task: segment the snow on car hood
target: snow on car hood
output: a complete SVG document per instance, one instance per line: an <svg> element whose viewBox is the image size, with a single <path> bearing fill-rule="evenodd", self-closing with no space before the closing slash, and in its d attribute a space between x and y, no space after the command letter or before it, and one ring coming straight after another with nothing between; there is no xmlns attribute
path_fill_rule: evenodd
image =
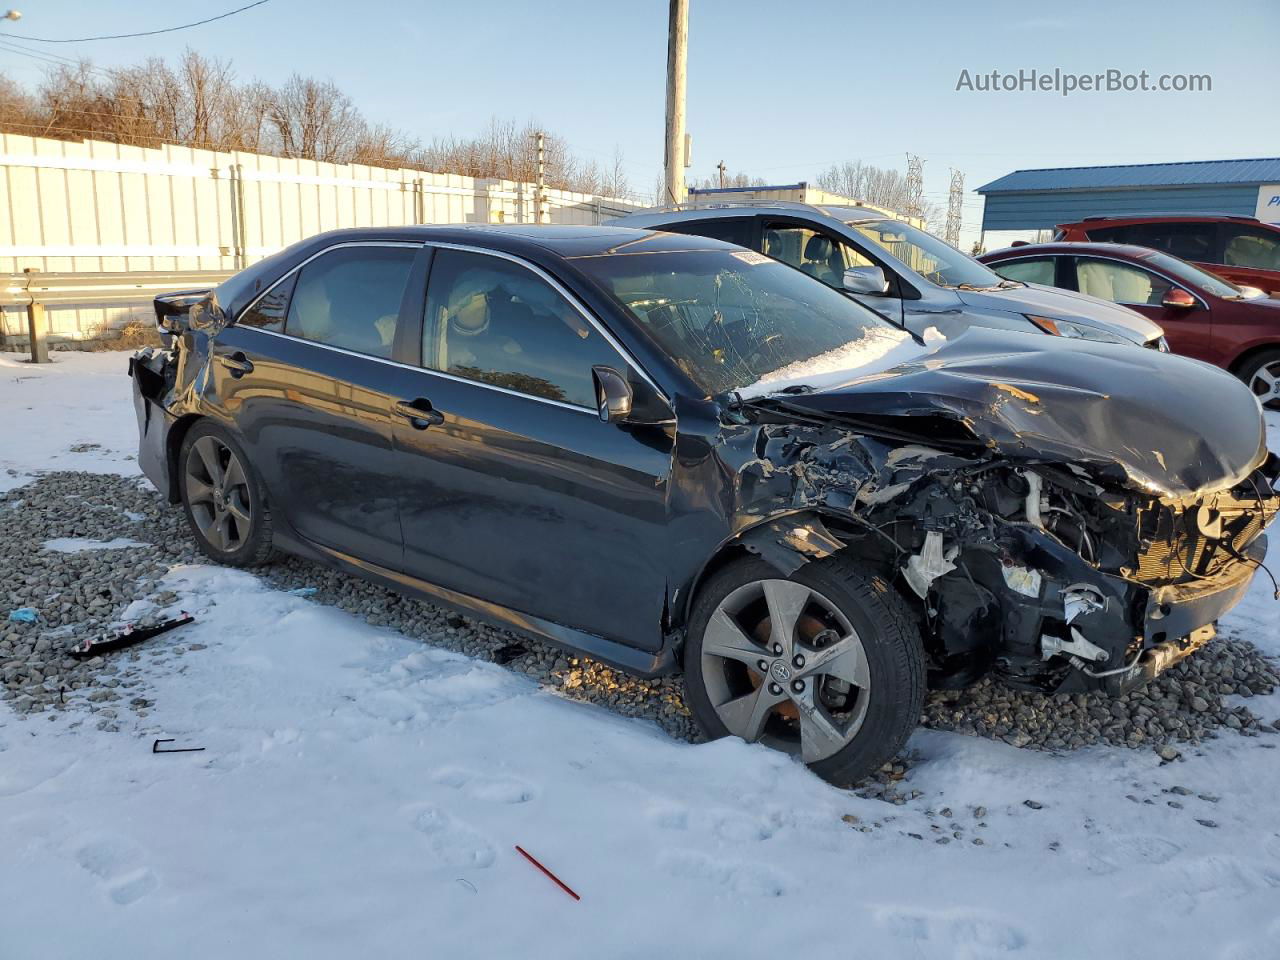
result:
<svg viewBox="0 0 1280 960"><path fill-rule="evenodd" d="M920 359L946 339L933 328L927 329L923 346L906 331L886 326L868 328L862 337L815 357L791 363L761 376L756 382L736 391L741 399L746 400L766 394L780 392L789 386L801 384L816 389L829 385L848 381L851 375L868 375Z"/></svg>
<svg viewBox="0 0 1280 960"><path fill-rule="evenodd" d="M1131 335L1135 341L1144 343L1161 335L1163 331L1157 324L1135 311L1123 306L1073 291L1032 284L1021 287L989 290L955 290L956 294L966 305L979 309L992 309L1022 313L1041 314L1052 318L1079 319L1101 325L1117 327Z"/></svg>
<svg viewBox="0 0 1280 960"><path fill-rule="evenodd" d="M1126 346L1086 342L973 328L913 361L875 373L861 375L813 393L787 396L787 405L835 416L870 417L887 424L910 422L902 418L944 418L962 425L974 438L1011 459L1075 464L1097 478L1168 499L1192 498L1237 485L1265 460L1267 453L1262 412L1247 386L1223 371L1192 359Z"/></svg>

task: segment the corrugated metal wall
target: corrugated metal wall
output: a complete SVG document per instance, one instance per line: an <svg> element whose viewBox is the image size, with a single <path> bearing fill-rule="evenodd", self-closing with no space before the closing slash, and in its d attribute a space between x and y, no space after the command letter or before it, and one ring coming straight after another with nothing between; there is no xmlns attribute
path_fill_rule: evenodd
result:
<svg viewBox="0 0 1280 960"><path fill-rule="evenodd" d="M1090 216L1114 215L1118 216L1163 213L1218 214L1253 216L1258 192L1256 185L1222 185L1174 188L1139 188L1108 190L1043 190L986 193L982 229L986 231L1044 229Z"/></svg>
<svg viewBox="0 0 1280 960"><path fill-rule="evenodd" d="M233 271L296 241L329 229L421 223L534 222L537 206L535 185L409 170L335 164L169 146L153 149L91 141L73 142L0 133L0 275L32 268L45 272L101 272L211 270ZM543 222L565 224L592 224L641 209L628 201L549 189L543 196ZM102 329L121 326L140 311L129 307L63 308L50 312L50 330L65 337L97 336ZM8 310L0 334L19 335L26 323L16 311Z"/></svg>

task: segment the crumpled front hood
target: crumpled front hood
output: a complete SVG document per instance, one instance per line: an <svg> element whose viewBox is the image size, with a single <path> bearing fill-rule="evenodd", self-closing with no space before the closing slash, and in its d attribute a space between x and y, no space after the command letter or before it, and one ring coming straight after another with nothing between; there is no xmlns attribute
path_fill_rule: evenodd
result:
<svg viewBox="0 0 1280 960"><path fill-rule="evenodd" d="M1147 349L972 329L921 359L816 392L785 397L786 405L835 416L888 418L939 417L961 423L978 440L1011 459L1076 464L1096 478L1169 499L1182 499L1237 485L1266 459L1265 431L1259 407L1248 388L1230 374L1200 362Z"/></svg>
<svg viewBox="0 0 1280 960"><path fill-rule="evenodd" d="M1117 304L1073 291L1036 285L1029 285L1021 287L995 290L957 290L956 294L965 304L976 309L990 309L1008 311L1024 314L1039 314L1054 318L1083 320L1118 328L1129 333L1136 342L1144 343L1162 334L1162 328L1138 312Z"/></svg>

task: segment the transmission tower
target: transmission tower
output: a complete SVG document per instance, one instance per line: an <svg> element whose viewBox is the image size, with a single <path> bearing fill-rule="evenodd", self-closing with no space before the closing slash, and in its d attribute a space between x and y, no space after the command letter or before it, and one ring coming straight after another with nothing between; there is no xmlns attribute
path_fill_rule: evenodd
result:
<svg viewBox="0 0 1280 960"><path fill-rule="evenodd" d="M906 197L907 215L913 218L923 218L923 213L922 197L923 193L923 181L922 172L923 162L918 156L907 153L907 160Z"/></svg>
<svg viewBox="0 0 1280 960"><path fill-rule="evenodd" d="M944 239L948 244L958 247L962 221L962 212L964 177L963 172L952 169L945 233Z"/></svg>

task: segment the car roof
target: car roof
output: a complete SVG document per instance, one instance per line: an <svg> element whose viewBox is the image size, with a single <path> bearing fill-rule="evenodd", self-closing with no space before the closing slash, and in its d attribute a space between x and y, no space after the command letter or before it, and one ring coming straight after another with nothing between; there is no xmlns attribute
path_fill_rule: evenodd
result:
<svg viewBox="0 0 1280 960"><path fill-rule="evenodd" d="M539 248L566 257L605 255L641 240L646 240L646 252L653 252L726 247L723 242L702 237L661 233L627 226L598 225L476 224L452 224L349 228L330 231L309 238L304 245L313 250L341 242L368 240L399 240L425 242L431 241L479 246L509 253L529 253L531 248Z"/></svg>
<svg viewBox="0 0 1280 960"><path fill-rule="evenodd" d="M738 202L723 205L695 207L681 210L669 209L632 214L610 221L613 225L640 228L710 220L769 215L816 219L830 218L842 222L894 219L872 209L858 206L817 205L763 200L758 203Z"/></svg>
<svg viewBox="0 0 1280 960"><path fill-rule="evenodd" d="M1263 226L1276 226L1263 223L1255 217L1244 215L1224 215L1184 213L1156 213L1139 215L1107 215L1091 216L1058 225L1058 229L1073 227L1087 228L1091 226L1170 222L1239 223L1257 224Z"/></svg>
<svg viewBox="0 0 1280 960"><path fill-rule="evenodd" d="M1128 244L1096 242L1049 242L1051 243L1026 244L1004 248L988 252L977 258L985 262L989 259L1008 259L1024 257L1032 255L1082 255L1090 253L1139 260L1144 260L1159 252L1146 247Z"/></svg>

